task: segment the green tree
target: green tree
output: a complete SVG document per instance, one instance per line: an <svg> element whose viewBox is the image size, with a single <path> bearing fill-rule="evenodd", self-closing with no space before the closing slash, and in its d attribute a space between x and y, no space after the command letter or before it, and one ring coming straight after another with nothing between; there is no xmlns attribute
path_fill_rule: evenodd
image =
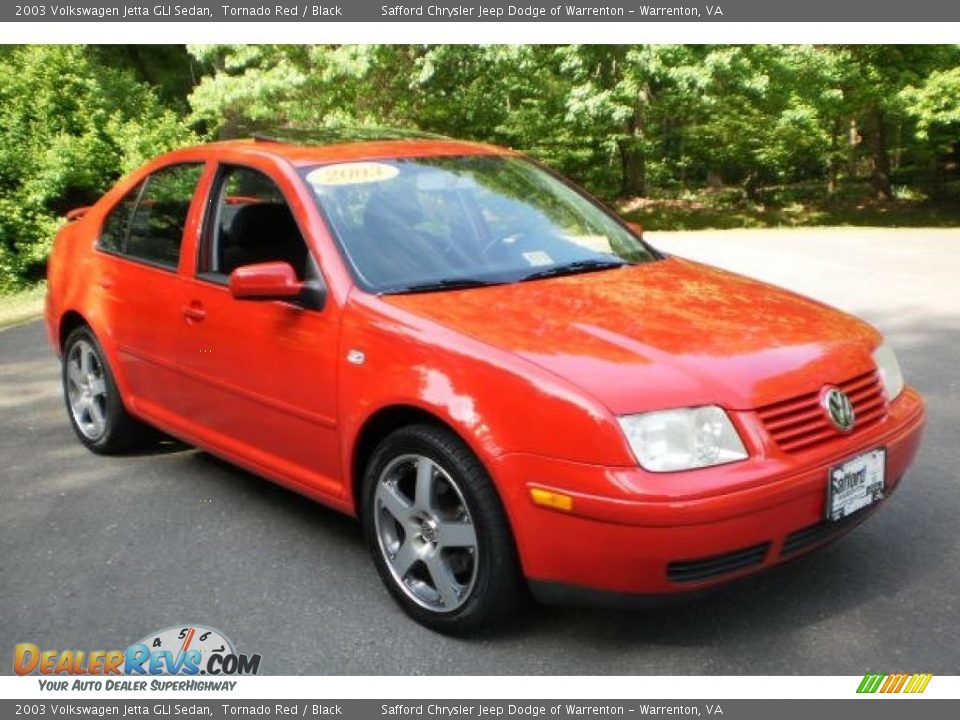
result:
<svg viewBox="0 0 960 720"><path fill-rule="evenodd" d="M901 98L905 103L907 112L917 120L917 136L921 139L926 139L935 128L956 128L960 123L960 66L947 69L933 71L917 85L909 85L901 92Z"/></svg>
<svg viewBox="0 0 960 720"><path fill-rule="evenodd" d="M0 54L0 286L14 286L38 277L42 272L45 258L63 210L93 201L119 177L161 151L195 139L172 110L164 108L147 85L136 80L130 72L101 64L90 49L78 46L18 46Z"/></svg>
<svg viewBox="0 0 960 720"><path fill-rule="evenodd" d="M905 90L923 82L931 74L948 67L955 67L958 59L957 46L915 45L862 45L840 48L847 65L846 81L850 88L850 113L863 130L867 150L871 161L871 183L876 199L885 200L892 198L891 134L897 132L896 142L909 146L910 132L903 133L904 124L912 120L907 107Z"/></svg>
<svg viewBox="0 0 960 720"><path fill-rule="evenodd" d="M408 97L416 68L416 59L422 52L421 46L375 45L344 46L236 45L190 46L189 50L198 61L213 68L213 74L203 77L190 96L194 120L203 122L224 137L231 137L253 129L279 125L317 126L341 124L386 123L408 125L412 99Z"/></svg>
<svg viewBox="0 0 960 720"><path fill-rule="evenodd" d="M926 190L933 195L943 195L946 188L947 170L951 166L955 173L960 161L960 75L960 67L955 62L953 67L934 71L914 85L908 86L900 93L906 112L915 122L915 138L931 152L932 171Z"/></svg>

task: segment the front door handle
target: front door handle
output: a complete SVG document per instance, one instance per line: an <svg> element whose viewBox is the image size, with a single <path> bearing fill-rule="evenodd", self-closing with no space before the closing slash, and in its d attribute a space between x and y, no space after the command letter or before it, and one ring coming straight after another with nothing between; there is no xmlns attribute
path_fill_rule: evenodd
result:
<svg viewBox="0 0 960 720"><path fill-rule="evenodd" d="M98 284L101 288L106 289L111 289L114 284L114 279L108 276L101 276L98 280Z"/></svg>
<svg viewBox="0 0 960 720"><path fill-rule="evenodd" d="M194 302L182 307L182 314L189 320L197 322L202 321L206 316L206 312L198 302Z"/></svg>

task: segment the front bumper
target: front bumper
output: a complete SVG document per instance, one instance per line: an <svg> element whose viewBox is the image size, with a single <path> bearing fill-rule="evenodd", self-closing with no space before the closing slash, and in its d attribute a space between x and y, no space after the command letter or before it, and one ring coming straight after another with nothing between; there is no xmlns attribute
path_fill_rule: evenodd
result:
<svg viewBox="0 0 960 720"><path fill-rule="evenodd" d="M842 437L814 451L787 457L775 453L740 463L684 473L654 475L637 468L605 468L522 454L504 455L496 470L517 541L522 567L535 593L545 601L587 600L636 594L663 595L705 589L797 557L839 536L867 517L882 501L838 524L824 521L828 468L872 447L887 448L886 496L896 488L919 448L924 421L923 401L910 387L891 404L886 419L854 438ZM574 505L568 513L533 505L529 491L535 486L572 496Z"/></svg>

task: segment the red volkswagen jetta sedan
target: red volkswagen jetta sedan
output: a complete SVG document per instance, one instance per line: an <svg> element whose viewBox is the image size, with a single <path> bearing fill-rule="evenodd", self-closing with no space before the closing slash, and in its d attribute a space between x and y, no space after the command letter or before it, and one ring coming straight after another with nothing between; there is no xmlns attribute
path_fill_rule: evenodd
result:
<svg viewBox="0 0 960 720"><path fill-rule="evenodd" d="M605 602L701 589L772 566L826 543L863 519L896 488L918 449L924 418L923 400L904 381L892 349L868 324L817 302L734 274L657 252L632 228L577 188L512 150L464 142L418 138L311 143L260 138L203 145L161 156L124 180L92 207L75 211L57 238L50 261L46 319L51 341L61 356L68 416L81 442L98 454L126 449L150 425L362 520L376 568L406 613L430 628L448 632L467 631L511 611L528 586L543 602Z"/></svg>

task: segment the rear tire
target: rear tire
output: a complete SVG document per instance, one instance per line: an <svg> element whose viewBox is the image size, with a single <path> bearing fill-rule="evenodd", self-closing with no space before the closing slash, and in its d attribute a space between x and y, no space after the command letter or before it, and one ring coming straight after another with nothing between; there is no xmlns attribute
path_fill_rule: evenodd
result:
<svg viewBox="0 0 960 720"><path fill-rule="evenodd" d="M368 545L378 572L390 593L409 616L429 629L446 634L465 634L509 616L519 605L523 585L515 548L508 520L492 481L481 463L461 439L445 428L429 425L412 425L395 431L379 444L367 465L363 479L362 518Z"/></svg>
<svg viewBox="0 0 960 720"><path fill-rule="evenodd" d="M124 406L111 369L100 344L90 328L82 325L70 332L64 344L62 367L62 382L65 401L71 424L79 440L90 450L99 454L111 454L132 448L147 437L148 428L129 414Z"/></svg>

